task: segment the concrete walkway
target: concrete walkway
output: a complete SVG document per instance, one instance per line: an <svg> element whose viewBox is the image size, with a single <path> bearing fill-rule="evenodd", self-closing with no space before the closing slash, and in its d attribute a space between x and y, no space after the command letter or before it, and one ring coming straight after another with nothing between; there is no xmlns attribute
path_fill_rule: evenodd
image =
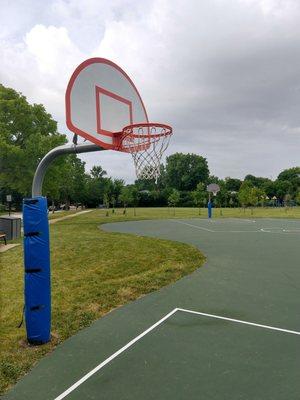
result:
<svg viewBox="0 0 300 400"><path fill-rule="evenodd" d="M20 245L19 243L15 244L10 244L4 245L6 244L0 244L0 253L2 253L8 250Z"/></svg>
<svg viewBox="0 0 300 400"><path fill-rule="evenodd" d="M82 214L93 211L92 209L90 210L86 210L82 211L72 214L66 216L53 219L49 219L50 223L51 224L57 221L58 221L74 217L74 216ZM11 215L11 217L20 218L23 220L23 213L21 212L12 212ZM1 215L1 217L7 217L10 215L6 214L5 215ZM63 212L62 210L61 211L57 211L54 213L58 213ZM49 215L53 215L51 214L49 213Z"/></svg>
<svg viewBox="0 0 300 400"><path fill-rule="evenodd" d="M91 212L92 210L93 212L92 208L91 210L86 210L69 215L62 217L53 219L49 219L49 224L53 224L59 221L61 221L67 219L72 218L79 215Z"/></svg>

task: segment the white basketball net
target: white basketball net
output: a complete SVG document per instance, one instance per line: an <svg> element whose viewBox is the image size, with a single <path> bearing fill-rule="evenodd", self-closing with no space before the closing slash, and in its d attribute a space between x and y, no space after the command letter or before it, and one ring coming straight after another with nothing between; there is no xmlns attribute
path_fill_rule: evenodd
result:
<svg viewBox="0 0 300 400"><path fill-rule="evenodd" d="M156 182L160 174L161 159L164 152L167 148L172 134L172 128L163 124L150 124L137 124L126 127L123 129L122 138L122 149L131 153L134 162L137 179L154 179Z"/></svg>

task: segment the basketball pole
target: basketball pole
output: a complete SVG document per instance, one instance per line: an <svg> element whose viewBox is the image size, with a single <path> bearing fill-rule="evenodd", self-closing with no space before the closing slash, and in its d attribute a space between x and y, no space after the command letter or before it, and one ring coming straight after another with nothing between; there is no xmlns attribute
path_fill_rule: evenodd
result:
<svg viewBox="0 0 300 400"><path fill-rule="evenodd" d="M86 153L96 151L101 151L105 149L94 144L88 143L84 143L77 145L73 143L59 146L48 152L39 163L34 176L32 186L32 197L23 200L24 251L24 269L25 274L24 295L24 308L26 327L26 333L28 342L37 345L46 343L51 340L51 275L50 252L48 210L46 197L42 197L42 188L45 175L49 166L57 157L62 155Z"/></svg>
<svg viewBox="0 0 300 400"><path fill-rule="evenodd" d="M211 194L209 191L209 195L208 208L208 218L211 219L212 217L212 205L211 198Z"/></svg>
<svg viewBox="0 0 300 400"><path fill-rule="evenodd" d="M97 145L89 143L88 144L84 143L76 145L72 143L73 144L67 144L59 146L53 149L46 154L40 162L37 168L33 179L32 188L32 197L38 196L42 196L42 188L44 177L49 166L57 157L61 155L86 153L95 151L99 151L106 150Z"/></svg>

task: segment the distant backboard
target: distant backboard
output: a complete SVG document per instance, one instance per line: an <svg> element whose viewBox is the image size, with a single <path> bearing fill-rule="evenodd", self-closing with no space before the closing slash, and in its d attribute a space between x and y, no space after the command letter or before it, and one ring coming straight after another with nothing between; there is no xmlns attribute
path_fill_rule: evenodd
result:
<svg viewBox="0 0 300 400"><path fill-rule="evenodd" d="M212 183L207 186L207 190L209 193L213 193L215 196L220 190L220 186L218 184Z"/></svg>
<svg viewBox="0 0 300 400"><path fill-rule="evenodd" d="M148 118L147 113L142 100L133 82L121 68L111 61L101 58L92 58L85 61L78 66L71 77L66 92L66 122L69 129L73 132L98 145L107 149L117 149L116 132L121 132L125 126L138 123L148 123Z"/></svg>

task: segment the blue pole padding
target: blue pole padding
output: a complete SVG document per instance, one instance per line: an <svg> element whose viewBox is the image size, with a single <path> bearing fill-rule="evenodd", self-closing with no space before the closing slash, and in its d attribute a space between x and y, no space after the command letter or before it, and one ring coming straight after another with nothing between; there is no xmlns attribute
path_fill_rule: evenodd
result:
<svg viewBox="0 0 300 400"><path fill-rule="evenodd" d="M25 309L25 315L27 338L28 342L34 344L42 344L50 341L51 317L51 292L50 269L49 223L48 225L47 199L45 197L40 196L23 200L24 249L25 283L24 287Z"/></svg>
<svg viewBox="0 0 300 400"><path fill-rule="evenodd" d="M212 218L212 203L210 200L208 203L208 218Z"/></svg>

